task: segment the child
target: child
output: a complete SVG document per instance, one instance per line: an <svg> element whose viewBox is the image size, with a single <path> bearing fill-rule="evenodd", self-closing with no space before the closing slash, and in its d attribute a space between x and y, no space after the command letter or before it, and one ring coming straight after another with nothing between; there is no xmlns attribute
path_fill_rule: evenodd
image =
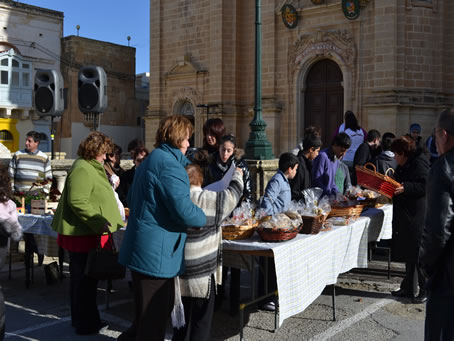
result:
<svg viewBox="0 0 454 341"><path fill-rule="evenodd" d="M271 179L266 186L265 193L262 201L260 207L265 210L267 215L274 215L278 213L287 211L291 201L291 190L289 181L295 177L298 167L298 159L293 153L283 153L279 159L279 170Z"/></svg>
<svg viewBox="0 0 454 341"><path fill-rule="evenodd" d="M0 268L3 266L6 260L8 245L8 237L17 242L22 236L22 229L19 223L17 214L16 205L11 199L12 196L10 183L10 179L7 168L1 166L0 171ZM5 332L5 319L3 314L0 317L0 340L3 340ZM0 285L0 312L4 313L5 312L3 291Z"/></svg>
<svg viewBox="0 0 454 341"><path fill-rule="evenodd" d="M186 167L191 186L190 193L192 202L201 208L206 215L207 225L200 229L188 229L185 247L185 272L180 278L181 293L185 312L186 325L179 329L174 329L173 341L184 340L210 340L210 328L214 311L215 284L221 284L221 247L222 237L220 224L236 207L243 193L243 173L240 168L236 168L228 188L221 192L215 192L202 189L203 177L201 168L197 165L193 164Z"/></svg>

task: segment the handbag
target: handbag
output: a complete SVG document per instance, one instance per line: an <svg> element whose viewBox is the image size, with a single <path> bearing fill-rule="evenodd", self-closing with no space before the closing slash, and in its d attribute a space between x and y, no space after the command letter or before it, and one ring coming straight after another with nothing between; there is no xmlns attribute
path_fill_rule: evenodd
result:
<svg viewBox="0 0 454 341"><path fill-rule="evenodd" d="M99 280L106 280L121 279L125 277L126 268L118 262L118 252L115 247L111 232L109 232L109 240L111 245L111 249L105 249L101 248L101 242L99 242L98 247L90 250L88 256L85 271L85 275L88 277Z"/></svg>

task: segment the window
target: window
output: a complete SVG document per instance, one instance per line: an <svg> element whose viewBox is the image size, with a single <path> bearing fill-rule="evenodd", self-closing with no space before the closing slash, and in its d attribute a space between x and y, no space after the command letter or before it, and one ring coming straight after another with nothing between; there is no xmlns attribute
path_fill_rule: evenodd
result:
<svg viewBox="0 0 454 341"><path fill-rule="evenodd" d="M25 64L25 63L21 66L25 69L29 69L30 67L30 65L29 64Z"/></svg>
<svg viewBox="0 0 454 341"><path fill-rule="evenodd" d="M13 59L12 62L12 66L15 67L19 67L19 62L18 61Z"/></svg>
<svg viewBox="0 0 454 341"><path fill-rule="evenodd" d="M7 84L5 85L9 84L8 81L8 71L1 71L0 78L0 84Z"/></svg>
<svg viewBox="0 0 454 341"><path fill-rule="evenodd" d="M13 140L13 136L10 131L6 130L0 130L0 140L11 140L11 141Z"/></svg>
<svg viewBox="0 0 454 341"><path fill-rule="evenodd" d="M9 59L5 58L3 59L2 59L0 64L3 66L9 66Z"/></svg>
<svg viewBox="0 0 454 341"><path fill-rule="evenodd" d="M30 74L26 72L25 71L22 75L22 86L27 87L29 87L30 83Z"/></svg>
<svg viewBox="0 0 454 341"><path fill-rule="evenodd" d="M11 85L14 86L19 86L20 82L19 84L19 72L15 71L13 71L12 74Z"/></svg>

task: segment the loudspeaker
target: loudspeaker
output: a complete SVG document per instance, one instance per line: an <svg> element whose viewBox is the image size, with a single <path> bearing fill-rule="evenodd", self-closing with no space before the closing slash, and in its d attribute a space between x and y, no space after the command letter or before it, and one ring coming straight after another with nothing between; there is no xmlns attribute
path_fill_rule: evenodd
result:
<svg viewBox="0 0 454 341"><path fill-rule="evenodd" d="M34 82L34 103L35 109L39 116L61 116L64 110L64 89L63 78L60 72L56 70L49 70L37 69L35 73Z"/></svg>
<svg viewBox="0 0 454 341"><path fill-rule="evenodd" d="M85 113L103 113L107 108L107 77L103 68L99 66L82 66L79 72L78 79L78 95L79 109Z"/></svg>

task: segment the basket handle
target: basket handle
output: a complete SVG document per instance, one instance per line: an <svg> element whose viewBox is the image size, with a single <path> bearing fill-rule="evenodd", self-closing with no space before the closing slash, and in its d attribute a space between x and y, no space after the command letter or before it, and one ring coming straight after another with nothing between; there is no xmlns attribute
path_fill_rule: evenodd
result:
<svg viewBox="0 0 454 341"><path fill-rule="evenodd" d="M376 167L373 163L369 162L368 161L365 165L364 163L364 168L368 168L366 166L370 165L370 167L371 165L375 174L376 172Z"/></svg>
<svg viewBox="0 0 454 341"><path fill-rule="evenodd" d="M388 168L385 173L385 176L388 176L388 172L391 171L392 171L392 174L396 173L394 172L396 171L392 168Z"/></svg>

